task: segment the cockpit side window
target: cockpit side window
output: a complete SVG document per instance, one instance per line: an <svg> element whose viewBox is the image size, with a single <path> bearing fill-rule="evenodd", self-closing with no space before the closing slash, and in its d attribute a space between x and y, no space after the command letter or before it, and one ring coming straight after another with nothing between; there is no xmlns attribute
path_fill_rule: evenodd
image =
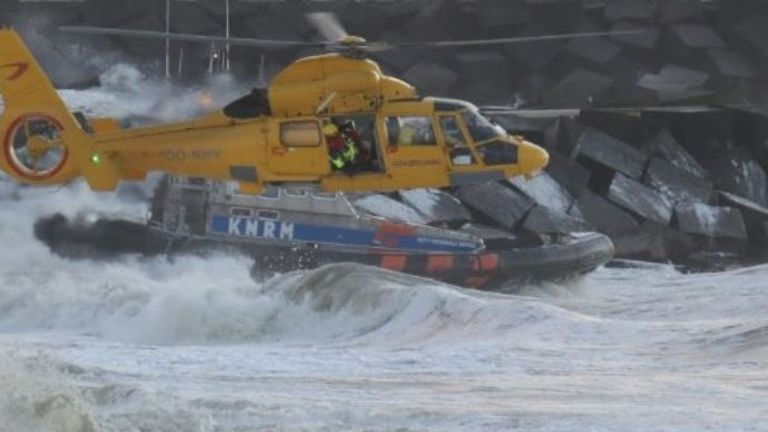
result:
<svg viewBox="0 0 768 432"><path fill-rule="evenodd" d="M513 164L518 162L518 147L514 144L501 140L494 140L477 146L477 150L485 165L494 165Z"/></svg>
<svg viewBox="0 0 768 432"><path fill-rule="evenodd" d="M475 142L479 143L497 138L504 137L506 133L503 128L490 122L490 121L475 111L467 110L462 113L465 122L470 135Z"/></svg>
<svg viewBox="0 0 768 432"><path fill-rule="evenodd" d="M460 127L456 115L440 115L439 120L446 145L448 149L452 164L455 166L468 165L472 165L476 163L474 155L468 145L466 137Z"/></svg>
<svg viewBox="0 0 768 432"><path fill-rule="evenodd" d="M390 146L407 145L435 145L437 144L432 123L432 118L428 116L401 116L399 117L387 117L386 122L389 144Z"/></svg>
<svg viewBox="0 0 768 432"><path fill-rule="evenodd" d="M467 141L459 126L457 119L454 115L441 115L439 118L440 123L446 143L449 147L467 147Z"/></svg>

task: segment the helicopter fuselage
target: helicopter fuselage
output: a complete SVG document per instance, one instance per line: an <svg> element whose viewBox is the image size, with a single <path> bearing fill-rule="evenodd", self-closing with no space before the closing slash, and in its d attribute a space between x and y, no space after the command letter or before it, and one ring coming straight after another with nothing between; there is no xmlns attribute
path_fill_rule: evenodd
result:
<svg viewBox="0 0 768 432"><path fill-rule="evenodd" d="M56 184L83 175L93 190L113 190L121 180L140 180L153 171L239 182L243 192L259 193L266 184L310 184L327 191L385 191L423 187L443 187L497 180L531 173L545 166L549 157L544 150L522 138L512 136L483 117L475 107L463 101L418 96L413 87L396 78L385 76L375 62L336 54L307 57L294 62L275 77L268 90L268 104L257 115L231 116L226 108L191 121L131 129L121 129L115 119L86 119L69 113L32 56L15 33L4 29L0 35L6 51L1 59L25 65L19 72L0 77L0 91L7 95L6 111L0 119L4 139L0 167L22 182L32 184ZM330 136L325 131L328 124L349 125L355 132L358 157L348 160L342 170L331 166Z"/></svg>

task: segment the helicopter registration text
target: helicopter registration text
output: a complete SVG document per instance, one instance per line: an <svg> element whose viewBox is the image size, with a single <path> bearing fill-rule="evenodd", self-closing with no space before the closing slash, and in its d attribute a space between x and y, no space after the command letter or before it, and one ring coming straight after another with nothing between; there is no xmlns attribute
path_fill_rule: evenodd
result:
<svg viewBox="0 0 768 432"><path fill-rule="evenodd" d="M168 150L163 153L165 159L169 161L201 160L214 160L220 158L222 151L219 149L193 149L189 150Z"/></svg>

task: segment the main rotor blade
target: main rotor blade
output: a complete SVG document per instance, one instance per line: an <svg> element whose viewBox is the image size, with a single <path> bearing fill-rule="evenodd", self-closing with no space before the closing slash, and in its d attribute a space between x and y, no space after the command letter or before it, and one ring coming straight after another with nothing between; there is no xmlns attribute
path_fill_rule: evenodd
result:
<svg viewBox="0 0 768 432"><path fill-rule="evenodd" d="M480 46L489 45L508 44L581 38L622 35L639 34L647 30L640 29L638 30L629 30L602 32L592 32L528 36L489 39L467 40L443 41L413 42L400 42L396 43L376 42L367 43L364 47L372 51L380 51L407 48L430 48L453 47Z"/></svg>
<svg viewBox="0 0 768 432"><path fill-rule="evenodd" d="M314 42L292 41L265 39L214 36L174 33L168 33L157 31L138 30L81 26L63 26L58 29L68 33L82 34L124 36L149 39L183 41L203 43L215 43L246 46L267 47L315 47L322 48L335 45L327 42Z"/></svg>
<svg viewBox="0 0 768 432"><path fill-rule="evenodd" d="M333 42L337 42L348 36L348 34L335 14L327 12L314 12L305 15L306 19L312 24L327 41Z"/></svg>

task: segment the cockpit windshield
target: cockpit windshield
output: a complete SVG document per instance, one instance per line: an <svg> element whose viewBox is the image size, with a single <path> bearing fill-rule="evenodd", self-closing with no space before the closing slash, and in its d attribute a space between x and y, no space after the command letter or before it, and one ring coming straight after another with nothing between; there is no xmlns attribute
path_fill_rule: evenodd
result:
<svg viewBox="0 0 768 432"><path fill-rule="evenodd" d="M506 136L506 131L501 127L492 123L492 122L477 112L472 110L467 110L461 113L466 124L469 134L476 143L480 143L494 139L504 137Z"/></svg>

